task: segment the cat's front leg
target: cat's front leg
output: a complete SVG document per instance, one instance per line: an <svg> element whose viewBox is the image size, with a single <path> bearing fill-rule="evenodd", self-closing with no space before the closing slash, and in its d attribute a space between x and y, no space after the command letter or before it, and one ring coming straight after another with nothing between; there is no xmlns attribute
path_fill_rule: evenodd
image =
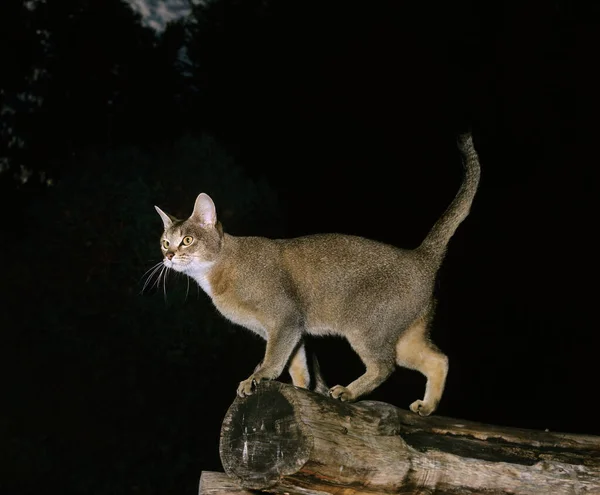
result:
<svg viewBox="0 0 600 495"><path fill-rule="evenodd" d="M240 383L237 390L237 394L241 397L247 396L252 394L256 386L263 380L269 380L278 378L281 374L291 355L300 340L301 332L298 328L282 327L284 328L269 332L266 347L265 356L261 364L257 367L252 375Z"/></svg>

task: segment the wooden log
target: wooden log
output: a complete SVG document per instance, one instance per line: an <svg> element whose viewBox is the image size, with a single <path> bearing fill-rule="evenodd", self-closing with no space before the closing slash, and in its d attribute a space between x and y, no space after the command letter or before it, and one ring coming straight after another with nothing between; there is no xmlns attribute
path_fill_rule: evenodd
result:
<svg viewBox="0 0 600 495"><path fill-rule="evenodd" d="M244 489L239 483L228 476L224 473L208 471L203 471L201 475L199 487L199 495L255 495L261 492L255 490ZM286 495L323 495L323 492L313 491L297 487L290 487L285 491Z"/></svg>
<svg viewBox="0 0 600 495"><path fill-rule="evenodd" d="M236 482L230 479L225 473L221 473L208 471L204 471L201 475L199 486L199 495L253 495L253 492L244 489Z"/></svg>
<svg viewBox="0 0 600 495"><path fill-rule="evenodd" d="M241 487L278 493L309 493L362 494L376 493L497 494L600 494L600 437L500 427L436 416L424 418L382 402L364 401L352 404L340 402L306 390L272 381L261 383L253 395L235 400L226 414L221 430L220 453L225 472Z"/></svg>

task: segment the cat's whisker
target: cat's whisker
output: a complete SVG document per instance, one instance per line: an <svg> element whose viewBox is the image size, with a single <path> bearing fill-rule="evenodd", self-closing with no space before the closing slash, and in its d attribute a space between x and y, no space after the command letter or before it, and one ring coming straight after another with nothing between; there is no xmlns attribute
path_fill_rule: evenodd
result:
<svg viewBox="0 0 600 495"><path fill-rule="evenodd" d="M165 269L164 265L161 270L158 273L157 279L156 280L152 287L152 288L156 287L157 289L161 289L160 288L161 279Z"/></svg>
<svg viewBox="0 0 600 495"><path fill-rule="evenodd" d="M159 272L157 277L154 282L150 288L151 289L157 288L159 287L160 279L160 272Z"/></svg>
<svg viewBox="0 0 600 495"><path fill-rule="evenodd" d="M161 262L155 264L153 268L151 269L153 274L154 272L155 274L156 270L157 270L165 264L161 261Z"/></svg>
<svg viewBox="0 0 600 495"><path fill-rule="evenodd" d="M164 263L162 262L164 261L159 261L159 262L155 264L151 267L145 272L144 273L140 278L140 281L147 274L151 271L155 269Z"/></svg>
<svg viewBox="0 0 600 495"><path fill-rule="evenodd" d="M190 278L188 277L186 277L187 282L186 295L184 301L184 303L187 302L187 298L188 298L190 282L189 283Z"/></svg>
<svg viewBox="0 0 600 495"><path fill-rule="evenodd" d="M156 272L160 270L161 266L164 266L162 262L160 262L148 271L153 270L147 278L142 288L141 293L143 294L149 284L154 276L155 276ZM152 288L155 284L153 284Z"/></svg>
<svg viewBox="0 0 600 495"><path fill-rule="evenodd" d="M165 270L163 271L164 275L163 280L163 291L165 303L167 301L166 288L167 276L170 270L165 266Z"/></svg>
<svg viewBox="0 0 600 495"><path fill-rule="evenodd" d="M164 266L161 264L155 267L155 268L148 277L146 283L144 287L145 288L147 284L151 282L153 278L160 274L161 268ZM156 279L155 282L156 284ZM154 283L153 286L155 285Z"/></svg>

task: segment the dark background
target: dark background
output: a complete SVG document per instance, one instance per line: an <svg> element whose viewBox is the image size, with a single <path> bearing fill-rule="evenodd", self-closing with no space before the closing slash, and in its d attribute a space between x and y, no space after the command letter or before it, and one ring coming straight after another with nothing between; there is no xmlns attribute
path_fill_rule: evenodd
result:
<svg viewBox="0 0 600 495"><path fill-rule="evenodd" d="M288 0L215 0L158 33L144 26L126 3L116 0L1 1L0 6L0 205L3 221L0 319L3 374L0 492L24 494L59 488L62 493L111 494L195 493L201 470L221 470L218 452L219 426L239 384L262 358L263 341L219 317L207 297L183 277L170 274L165 291L155 286L142 292L145 271L161 260L158 240L163 226L152 205L181 217L189 215L198 192L210 193L227 232L236 235L293 236L322 232L353 233L408 248L417 246L457 191L462 174L455 134L471 127L482 164L482 181L471 213L452 239L438 282L439 305L432 338L450 357L450 375L438 414L495 424L600 435L596 405L598 376L597 261L598 160L596 146L598 12L565 1L468 2L320 2ZM344 340L325 339L315 343L328 384L348 384L363 368ZM412 371L399 370L369 397L405 408L424 393L424 378Z"/></svg>

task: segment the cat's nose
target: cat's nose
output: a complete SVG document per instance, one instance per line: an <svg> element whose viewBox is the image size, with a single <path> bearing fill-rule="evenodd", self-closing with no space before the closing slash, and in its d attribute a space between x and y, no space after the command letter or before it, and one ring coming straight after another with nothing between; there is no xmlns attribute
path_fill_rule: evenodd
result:
<svg viewBox="0 0 600 495"><path fill-rule="evenodd" d="M171 252L167 252L166 254L166 258L169 260L173 260L172 259L174 255L175 254Z"/></svg>

